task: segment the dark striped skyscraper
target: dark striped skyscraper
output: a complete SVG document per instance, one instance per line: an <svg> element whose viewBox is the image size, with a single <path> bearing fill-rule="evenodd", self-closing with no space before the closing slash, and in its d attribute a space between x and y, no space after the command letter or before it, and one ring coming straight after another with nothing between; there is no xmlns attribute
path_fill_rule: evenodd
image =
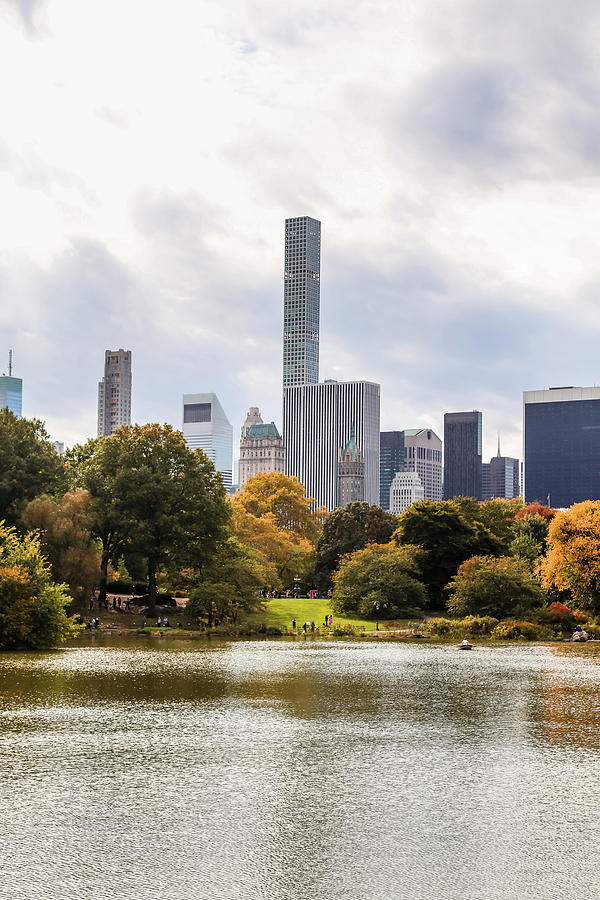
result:
<svg viewBox="0 0 600 900"><path fill-rule="evenodd" d="M448 413L444 414L444 499L448 500L458 496L471 497L477 500L482 500L482 413L478 411Z"/></svg>
<svg viewBox="0 0 600 900"><path fill-rule="evenodd" d="M303 384L316 384L319 377L320 270L321 223L309 216L286 219L285 224L283 363L283 387Z"/></svg>

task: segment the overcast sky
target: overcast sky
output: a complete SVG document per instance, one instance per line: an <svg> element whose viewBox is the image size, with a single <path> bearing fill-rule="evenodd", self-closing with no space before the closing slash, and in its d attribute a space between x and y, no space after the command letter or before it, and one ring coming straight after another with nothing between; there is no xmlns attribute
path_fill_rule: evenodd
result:
<svg viewBox="0 0 600 900"><path fill-rule="evenodd" d="M97 387L106 347L133 351L133 418L181 425L182 392L216 391L237 434L249 405L259 405L264 419L281 425L281 369L283 225L286 216L311 215L322 221L320 378L367 379L381 383L382 430L431 426L442 436L443 411L483 410L485 457L495 454L498 429L504 454L521 456L521 390L597 383L600 312L600 5L592 0L369 0L326 0L320 8L302 0L0 0L0 373L12 347L15 374L24 379L24 415L44 418L52 437L70 444L96 434Z"/></svg>

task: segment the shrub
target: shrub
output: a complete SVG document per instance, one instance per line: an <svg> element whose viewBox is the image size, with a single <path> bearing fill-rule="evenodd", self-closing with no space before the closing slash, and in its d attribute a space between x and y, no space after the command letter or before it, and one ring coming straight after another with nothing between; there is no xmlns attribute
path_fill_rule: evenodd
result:
<svg viewBox="0 0 600 900"><path fill-rule="evenodd" d="M600 639L600 623L587 622L583 627L587 633L590 639Z"/></svg>
<svg viewBox="0 0 600 900"><path fill-rule="evenodd" d="M451 595L448 601L448 610L458 617L469 615L478 615L499 617L529 615L531 611L543 607L544 594L537 579L530 571L526 563L521 559L509 557L475 556L461 564L457 574L448 585Z"/></svg>
<svg viewBox="0 0 600 900"><path fill-rule="evenodd" d="M543 641L555 639L556 635L551 626L513 619L506 619L498 623L491 635L493 639L500 640L536 640Z"/></svg>
<svg viewBox="0 0 600 900"><path fill-rule="evenodd" d="M473 616L468 616L459 620L455 619L439 618L431 619L425 624L424 629L427 633L443 636L462 637L469 635L491 635L494 629L498 624L498 619L490 616L481 617Z"/></svg>

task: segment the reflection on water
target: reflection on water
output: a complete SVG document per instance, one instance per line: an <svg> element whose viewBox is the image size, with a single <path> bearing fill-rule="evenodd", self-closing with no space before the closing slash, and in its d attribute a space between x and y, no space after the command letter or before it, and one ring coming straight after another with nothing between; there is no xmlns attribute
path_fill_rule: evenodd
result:
<svg viewBox="0 0 600 900"><path fill-rule="evenodd" d="M450 647L374 644L266 642L149 644L141 640L110 647L95 645L46 654L0 655L0 751L2 755L0 897L191 900L197 898L424 898L597 898L600 893L598 836L600 809L594 799L600 764L600 646L487 647L467 654Z"/></svg>

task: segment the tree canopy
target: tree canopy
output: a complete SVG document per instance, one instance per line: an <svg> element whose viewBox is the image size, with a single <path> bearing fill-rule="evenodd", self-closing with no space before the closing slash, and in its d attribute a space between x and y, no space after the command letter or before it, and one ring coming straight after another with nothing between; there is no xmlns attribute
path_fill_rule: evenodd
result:
<svg viewBox="0 0 600 900"><path fill-rule="evenodd" d="M430 500L417 501L402 514L393 537L395 543L401 545L407 544L420 546L424 552L421 563L423 581L428 589L430 601L433 605L445 602L445 587L456 573L461 563L475 554L498 555L502 550L502 538L491 531L477 515L480 505L475 502L461 497L451 501L438 502Z"/></svg>
<svg viewBox="0 0 600 900"><path fill-rule="evenodd" d="M60 494L67 488L67 479L64 462L50 442L42 422L38 420L18 419L9 409L3 408L0 411L0 514L8 524L16 525L24 508L29 501L42 494Z"/></svg>
<svg viewBox="0 0 600 900"><path fill-rule="evenodd" d="M61 642L79 630L73 619L68 617L64 609L71 602L64 585L56 584L52 580L49 566L42 554L38 537L32 533L20 538L13 529L0 522L0 649L37 649L51 647Z"/></svg>
<svg viewBox="0 0 600 900"><path fill-rule="evenodd" d="M298 479L281 473L261 473L248 479L242 491L238 492L233 499L234 506L241 508L258 519L270 514L278 528L292 531L314 543L319 535L326 512L324 509L314 510L315 500L307 497L305 489Z"/></svg>
<svg viewBox="0 0 600 900"><path fill-rule="evenodd" d="M555 588L561 591L570 591L575 605L594 615L600 614L600 501L585 501L573 505L569 510L557 511L550 524L547 541L548 547L547 553L540 563L540 572L543 584L549 589Z"/></svg>
<svg viewBox="0 0 600 900"><path fill-rule="evenodd" d="M545 595L538 580L532 573L524 560L512 557L475 556L462 563L456 575L449 584L450 595L447 607L453 616L462 617L469 615L490 616L500 619L510 616L520 618L543 606Z"/></svg>
<svg viewBox="0 0 600 900"><path fill-rule="evenodd" d="M413 614L425 605L427 597L424 586L419 580L419 558L421 551L417 547L374 543L343 558L334 576L333 609L338 614L356 613L369 618L394 617Z"/></svg>
<svg viewBox="0 0 600 900"><path fill-rule="evenodd" d="M328 590L332 584L332 575L343 556L363 548L371 543L388 543L398 523L398 519L378 506L362 502L353 502L344 507L336 509L330 514L324 523L322 533L317 543L317 552L315 568L315 582L321 590Z"/></svg>

